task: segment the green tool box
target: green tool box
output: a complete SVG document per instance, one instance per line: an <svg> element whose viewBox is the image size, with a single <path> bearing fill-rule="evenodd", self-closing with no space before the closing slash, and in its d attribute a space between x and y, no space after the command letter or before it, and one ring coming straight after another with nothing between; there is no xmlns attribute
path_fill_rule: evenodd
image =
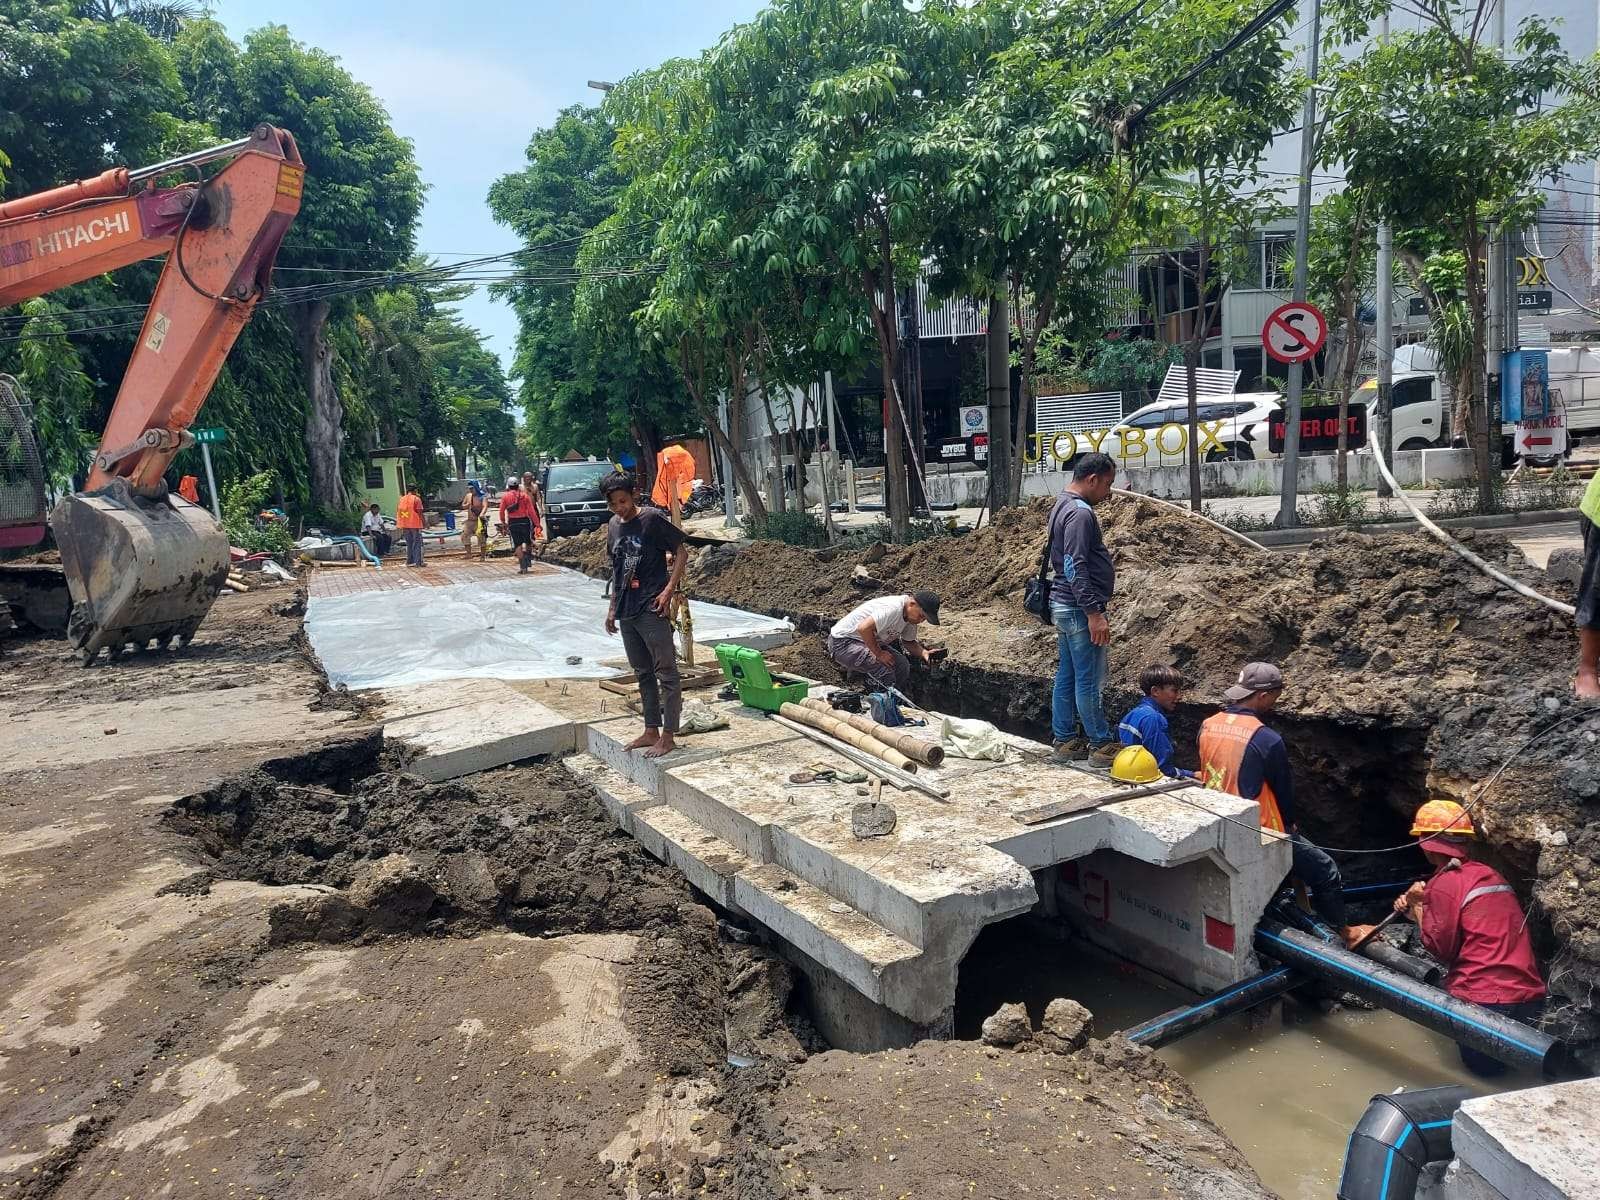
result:
<svg viewBox="0 0 1600 1200"><path fill-rule="evenodd" d="M769 671L760 650L733 644L721 644L714 649L725 677L736 687L742 704L769 712L777 712L784 703L798 703L808 695L809 682L782 675L773 676Z"/></svg>

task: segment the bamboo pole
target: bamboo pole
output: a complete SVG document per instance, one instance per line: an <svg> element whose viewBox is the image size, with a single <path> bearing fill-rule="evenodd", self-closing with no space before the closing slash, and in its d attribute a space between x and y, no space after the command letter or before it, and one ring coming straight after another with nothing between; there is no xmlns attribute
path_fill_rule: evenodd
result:
<svg viewBox="0 0 1600 1200"><path fill-rule="evenodd" d="M794 703L783 703L779 713L790 720L810 726L876 757L898 769L910 773L915 773L917 764L904 754L873 736L855 728L834 716L822 714Z"/></svg>
<svg viewBox="0 0 1600 1200"><path fill-rule="evenodd" d="M789 719L779 714L769 714L770 719L783 727L791 730L857 764L874 777L902 790L916 790L942 801L947 801L949 789L932 785L915 775L889 766L886 762L826 734L818 729Z"/></svg>
<svg viewBox="0 0 1600 1200"><path fill-rule="evenodd" d="M945 752L939 744L925 742L906 732L876 722L865 716L836 711L827 702L812 698L801 700L802 706L820 714L834 717L875 738L929 768L938 768L945 759Z"/></svg>

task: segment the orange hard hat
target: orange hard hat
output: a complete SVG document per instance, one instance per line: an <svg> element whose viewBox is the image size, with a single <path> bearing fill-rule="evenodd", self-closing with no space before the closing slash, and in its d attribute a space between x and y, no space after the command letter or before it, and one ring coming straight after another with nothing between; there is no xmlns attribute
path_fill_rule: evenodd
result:
<svg viewBox="0 0 1600 1200"><path fill-rule="evenodd" d="M1442 834L1453 837L1470 838L1477 837L1471 817L1459 802L1447 800L1433 800L1422 804L1416 812L1411 832L1411 837L1425 837Z"/></svg>

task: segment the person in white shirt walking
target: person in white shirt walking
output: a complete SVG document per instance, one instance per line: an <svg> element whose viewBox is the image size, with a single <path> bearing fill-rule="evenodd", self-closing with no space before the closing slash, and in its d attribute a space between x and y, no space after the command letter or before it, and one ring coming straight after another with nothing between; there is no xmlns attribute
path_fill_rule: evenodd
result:
<svg viewBox="0 0 1600 1200"><path fill-rule="evenodd" d="M863 674L877 687L904 690L910 675L909 655L927 664L931 658L918 639L918 627L925 621L938 626L940 602L938 595L930 591L919 591L915 593L880 597L863 603L837 622L830 631L827 646L830 657L844 670Z"/></svg>

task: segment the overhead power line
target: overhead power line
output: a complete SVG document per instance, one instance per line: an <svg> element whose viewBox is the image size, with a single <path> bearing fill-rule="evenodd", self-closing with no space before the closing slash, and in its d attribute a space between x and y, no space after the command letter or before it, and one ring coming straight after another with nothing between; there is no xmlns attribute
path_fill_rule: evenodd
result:
<svg viewBox="0 0 1600 1200"><path fill-rule="evenodd" d="M1192 85L1198 78L1228 55L1253 38L1295 5L1296 0L1274 0L1270 5L1249 22L1224 45L1210 54L1192 69L1160 90L1128 120L1126 132L1130 138L1140 125L1157 109Z"/></svg>

